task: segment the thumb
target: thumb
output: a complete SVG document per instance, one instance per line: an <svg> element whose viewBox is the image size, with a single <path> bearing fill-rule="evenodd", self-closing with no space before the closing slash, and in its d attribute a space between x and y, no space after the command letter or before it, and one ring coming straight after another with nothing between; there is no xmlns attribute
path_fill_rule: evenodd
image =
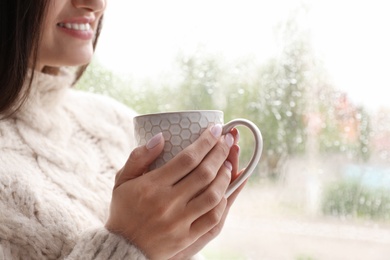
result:
<svg viewBox="0 0 390 260"><path fill-rule="evenodd" d="M150 164L160 155L163 150L164 144L164 139L162 133L159 133L151 138L146 145L140 146L134 149L131 153L125 165L118 173L116 177L115 186L116 187L127 181L138 177L142 175L147 171Z"/></svg>

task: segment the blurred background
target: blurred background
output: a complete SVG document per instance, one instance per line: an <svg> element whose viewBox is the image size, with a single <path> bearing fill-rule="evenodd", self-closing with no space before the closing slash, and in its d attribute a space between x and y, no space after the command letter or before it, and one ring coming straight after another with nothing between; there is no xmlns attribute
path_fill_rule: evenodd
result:
<svg viewBox="0 0 390 260"><path fill-rule="evenodd" d="M346 259L390 260L390 105L388 101L390 84L388 69L390 57L390 3L385 0L269 0L150 0L136 1L116 0L109 1L102 32L95 58L77 88L112 96L140 113L192 109L216 109L225 111L225 121L239 117L250 119L260 127L264 140L264 149L261 162L232 209L221 235L203 250L206 259L291 259L295 260ZM242 167L246 163L253 149L251 135L239 127Z"/></svg>

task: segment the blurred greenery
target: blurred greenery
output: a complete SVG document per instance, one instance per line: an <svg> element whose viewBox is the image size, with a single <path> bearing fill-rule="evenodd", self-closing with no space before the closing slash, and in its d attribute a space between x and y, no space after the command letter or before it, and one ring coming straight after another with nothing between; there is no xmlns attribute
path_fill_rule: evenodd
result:
<svg viewBox="0 0 390 260"><path fill-rule="evenodd" d="M135 82L128 78L124 78L106 69L96 59L90 65L78 84L78 88L111 96L124 103L139 113L147 113L177 110L210 109L224 110L226 121L241 117L251 120L261 128L264 141L264 149L261 161L253 178L264 177L278 179L285 161L291 156L299 156L305 153L314 153L308 146L308 115L317 114L322 119L322 123L315 139L319 142L319 152L324 153L343 153L359 161L367 161L370 157L370 123L368 115L363 108L353 110L349 107L340 107L340 95L329 82L321 62L314 54L311 48L308 32L300 27L298 16L306 13L302 8L303 14L294 13L275 28L276 41L281 52L259 65L250 58L239 60L232 64L215 54L208 54L200 48L191 55L177 54L178 71L171 73L179 75L178 81L166 83L162 77L160 81ZM248 161L253 148L253 141L248 130L242 129L240 141L242 161Z"/></svg>
<svg viewBox="0 0 390 260"><path fill-rule="evenodd" d="M358 179L347 179L328 184L325 188L322 205L322 209L325 214L340 217L354 217L378 220L390 220L390 190L387 188L379 188L369 187L365 185Z"/></svg>

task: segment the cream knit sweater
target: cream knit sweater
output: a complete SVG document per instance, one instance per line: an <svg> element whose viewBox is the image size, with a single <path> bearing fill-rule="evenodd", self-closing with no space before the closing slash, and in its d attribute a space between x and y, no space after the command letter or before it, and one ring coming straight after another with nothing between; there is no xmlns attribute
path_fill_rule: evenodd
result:
<svg viewBox="0 0 390 260"><path fill-rule="evenodd" d="M130 152L134 148L132 119L134 112L110 98L76 90L69 87L73 79L69 72L64 71L58 76L36 73L31 92L27 101L13 117L0 121L0 259L145 259L144 255L134 246L121 237L109 232L104 228L116 172L123 166Z"/></svg>

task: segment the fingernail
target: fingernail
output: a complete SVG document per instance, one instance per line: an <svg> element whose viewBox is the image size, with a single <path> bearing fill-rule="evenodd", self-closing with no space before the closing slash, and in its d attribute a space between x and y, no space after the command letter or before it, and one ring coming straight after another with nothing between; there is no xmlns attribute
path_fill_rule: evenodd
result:
<svg viewBox="0 0 390 260"><path fill-rule="evenodd" d="M232 147L234 143L234 138L232 134L228 133L227 135L226 133L225 140L226 142L229 147Z"/></svg>
<svg viewBox="0 0 390 260"><path fill-rule="evenodd" d="M231 162L226 160L224 163L225 167L227 167L229 170L231 172L233 168L231 163L229 163Z"/></svg>
<svg viewBox="0 0 390 260"><path fill-rule="evenodd" d="M153 149L153 148L159 144L162 138L163 138L162 133L159 133L154 136L147 142L146 147L149 150Z"/></svg>
<svg viewBox="0 0 390 260"><path fill-rule="evenodd" d="M221 135L222 131L222 126L221 124L218 124L214 125L211 129L211 133L217 138Z"/></svg>

